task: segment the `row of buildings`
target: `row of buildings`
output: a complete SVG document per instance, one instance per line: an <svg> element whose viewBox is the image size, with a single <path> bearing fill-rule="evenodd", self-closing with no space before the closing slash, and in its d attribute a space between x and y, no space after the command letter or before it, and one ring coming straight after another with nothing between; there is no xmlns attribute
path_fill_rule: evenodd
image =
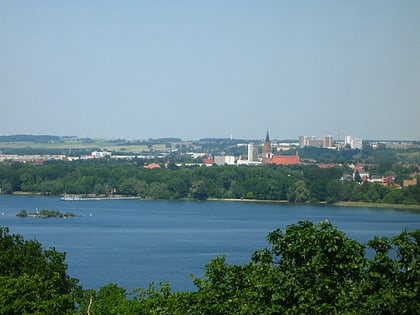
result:
<svg viewBox="0 0 420 315"><path fill-rule="evenodd" d="M300 136L299 139L299 145L301 148L306 147L310 147L335 148L334 143L333 136L329 135L322 138L317 138L314 136Z"/></svg>
<svg viewBox="0 0 420 315"><path fill-rule="evenodd" d="M206 165L253 165L266 164L287 165L300 164L301 162L298 155L282 155L274 154L268 131L267 132L266 137L263 143L251 143L247 144L247 156L245 160L243 157L236 158L233 156L216 156L203 159L203 163ZM313 136L300 136L298 145L300 148L309 147L325 148L338 150L343 148L362 149L362 140L351 136L346 136L343 141L335 141L331 135L320 138ZM283 149L277 145L277 152Z"/></svg>
<svg viewBox="0 0 420 315"><path fill-rule="evenodd" d="M349 181L366 182L382 184L383 186L387 186L395 188L399 188L417 185L417 177L419 174L418 172L414 172L409 175L410 179L404 179L401 186L395 182L396 177L392 175L387 175L389 176L371 174L370 172L366 170L362 164L353 165L355 164L351 164L347 166L353 170L353 174L344 174L341 179L343 181Z"/></svg>
<svg viewBox="0 0 420 315"><path fill-rule="evenodd" d="M247 150L247 158L245 159L241 157L237 158L233 156L216 156L212 158L207 158L203 159L203 163L208 166L213 165L253 165L268 164L285 165L289 165L300 164L300 159L298 155L276 155L273 153L272 146L268 131L267 132L266 137L261 148L261 144L249 143Z"/></svg>
<svg viewBox="0 0 420 315"><path fill-rule="evenodd" d="M266 164L287 165L301 164L300 159L298 155L282 155L274 154L268 131L267 130L266 138L262 144L251 143L247 144L247 156L245 160L241 157L237 158L233 156L216 156L203 159L203 163L206 165L252 165ZM348 147L352 149L362 149L362 139L354 138L350 136L346 136L343 141L335 141L331 134L322 138L318 138L314 136L299 136L299 147L313 147L333 149L339 149Z"/></svg>
<svg viewBox="0 0 420 315"><path fill-rule="evenodd" d="M320 148L339 149L343 148L348 147L352 149L357 149L362 150L362 139L355 138L351 136L344 137L344 141L337 140L336 143L331 135L328 135L321 138L318 138L314 136L299 136L299 145L301 148L306 147L316 147Z"/></svg>

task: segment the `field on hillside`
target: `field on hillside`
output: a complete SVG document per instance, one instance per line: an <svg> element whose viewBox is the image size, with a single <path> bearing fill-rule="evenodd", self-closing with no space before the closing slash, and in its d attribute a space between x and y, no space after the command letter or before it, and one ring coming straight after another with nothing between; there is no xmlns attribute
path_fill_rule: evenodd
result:
<svg viewBox="0 0 420 315"><path fill-rule="evenodd" d="M175 144L171 144L169 148L164 144L141 144L135 143L131 144L123 140L119 141L113 140L92 139L87 140L75 138L69 138L61 141L39 142L29 142L24 141L14 142L0 142L0 152L3 150L24 149L43 150L61 150L70 151L74 149L83 150L100 150L127 153L139 153L150 152L151 150L158 151L164 151L175 148Z"/></svg>

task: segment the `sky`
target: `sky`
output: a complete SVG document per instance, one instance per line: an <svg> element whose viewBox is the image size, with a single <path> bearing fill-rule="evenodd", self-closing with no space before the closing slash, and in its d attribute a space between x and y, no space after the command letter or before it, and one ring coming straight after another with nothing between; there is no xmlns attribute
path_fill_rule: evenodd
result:
<svg viewBox="0 0 420 315"><path fill-rule="evenodd" d="M192 140L209 137L245 139L263 139L268 130L272 139L296 139L301 135L321 137L331 134L335 139L350 135L360 139L407 140L420 140L420 0L383 0L281 1L218 0L90 1L44 1L0 0L0 135L25 134L43 134L100 138L144 139L170 137Z"/></svg>

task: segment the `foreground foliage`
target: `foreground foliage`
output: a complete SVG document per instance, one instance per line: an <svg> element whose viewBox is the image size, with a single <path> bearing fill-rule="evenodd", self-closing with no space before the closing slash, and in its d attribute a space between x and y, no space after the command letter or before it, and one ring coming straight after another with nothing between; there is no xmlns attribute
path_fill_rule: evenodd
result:
<svg viewBox="0 0 420 315"><path fill-rule="evenodd" d="M224 256L216 257L206 266L204 278L198 278L194 280L197 287L197 292L171 292L168 284L162 284L157 288L152 285L147 289L137 290L130 295L122 288L112 284L102 288L97 292L87 294L80 310L81 314L85 313L90 302L90 314L416 314L420 308L419 291L420 287L419 250L420 231L404 232L397 236L389 238L376 238L369 242L368 249L373 259L365 258L365 246L349 238L326 220L316 225L306 220L287 227L285 231L277 230L269 233L267 239L272 247L256 251L248 264L240 265L229 265Z"/></svg>
<svg viewBox="0 0 420 315"><path fill-rule="evenodd" d="M224 256L215 257L205 268L204 277L194 279L197 290L193 292L171 292L168 282L156 287L153 283L147 289L137 289L130 293L115 284L110 284L97 290L85 290L82 295L77 281L66 276L66 267L63 262L64 256L54 250L42 251L39 243L32 241L23 241L20 236L10 235L5 227L1 229L0 250L0 314L91 314L295 314L417 314L420 307L420 269L419 250L420 230L404 231L393 237L374 238L365 246L349 238L326 220L316 224L306 220L289 226L284 230L278 229L268 234L269 248L258 250L252 255L250 262L243 265L229 265Z"/></svg>
<svg viewBox="0 0 420 315"><path fill-rule="evenodd" d="M64 262L65 254L58 252L53 248L47 250L43 250L41 244L34 240L25 240L19 235L11 235L7 228L0 227L0 314L65 314L74 310L75 303L81 293L81 287L77 286L78 280L72 278L67 275L67 266Z"/></svg>

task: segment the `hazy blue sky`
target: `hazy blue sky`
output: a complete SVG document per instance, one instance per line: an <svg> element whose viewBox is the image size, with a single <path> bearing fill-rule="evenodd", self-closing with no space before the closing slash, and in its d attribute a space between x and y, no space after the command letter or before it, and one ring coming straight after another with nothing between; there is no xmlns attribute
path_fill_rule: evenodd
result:
<svg viewBox="0 0 420 315"><path fill-rule="evenodd" d="M166 137L179 137L185 140L205 137L264 138L267 129L273 139L297 139L299 135L323 136L329 134L335 137L349 135L365 139L420 139L420 1L416 0L270 1L223 0L193 1L56 1L36 1L0 0L0 134L44 134L135 139Z"/></svg>

